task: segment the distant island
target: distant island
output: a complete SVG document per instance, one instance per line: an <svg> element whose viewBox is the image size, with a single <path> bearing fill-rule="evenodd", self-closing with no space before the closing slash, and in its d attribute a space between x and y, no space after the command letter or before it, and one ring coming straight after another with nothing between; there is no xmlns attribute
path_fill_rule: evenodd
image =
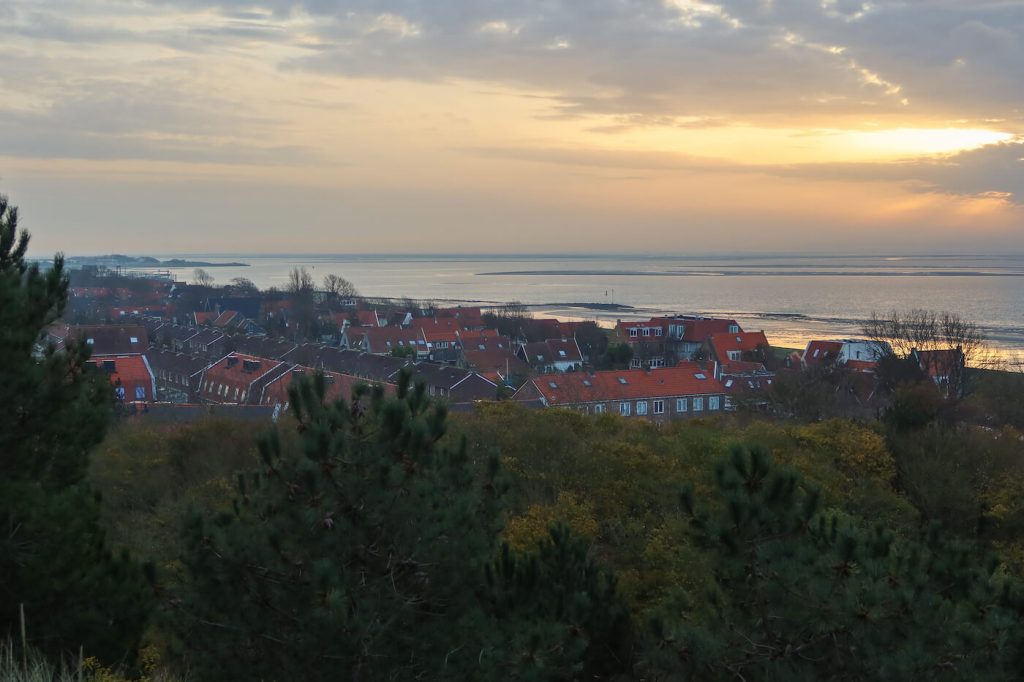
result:
<svg viewBox="0 0 1024 682"><path fill-rule="evenodd" d="M130 267L156 268L161 267L169 268L192 267L244 267L250 264L238 262L211 262L176 258L163 260L148 256L132 256L116 254L97 256L74 256L66 258L67 265L80 267L85 266Z"/></svg>

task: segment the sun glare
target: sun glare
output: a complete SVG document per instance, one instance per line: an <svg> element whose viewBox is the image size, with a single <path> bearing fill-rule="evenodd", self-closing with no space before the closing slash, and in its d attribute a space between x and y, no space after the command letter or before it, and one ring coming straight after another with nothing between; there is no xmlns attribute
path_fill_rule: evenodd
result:
<svg viewBox="0 0 1024 682"><path fill-rule="evenodd" d="M1009 140L1014 136L1009 133L980 129L959 129L955 128L929 129L900 128L896 129L864 132L846 132L839 134L846 145L863 153L880 156L917 156L946 154L964 151Z"/></svg>

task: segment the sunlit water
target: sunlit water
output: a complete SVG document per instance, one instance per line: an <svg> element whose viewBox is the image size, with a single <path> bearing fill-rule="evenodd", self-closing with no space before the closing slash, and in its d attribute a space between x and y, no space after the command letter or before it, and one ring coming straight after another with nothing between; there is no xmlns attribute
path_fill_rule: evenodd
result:
<svg viewBox="0 0 1024 682"><path fill-rule="evenodd" d="M318 282L325 274L335 273L350 279L364 295L439 301L494 303L518 300L541 312L610 324L615 320L676 312L713 314L736 318L746 328L763 328L777 345L799 346L811 338L855 336L870 313L921 308L953 312L978 324L994 347L1004 352L1024 349L1024 256L755 256L739 257L524 255L417 256L403 255L297 255L191 254L174 256L215 262L242 261L250 266L209 268L217 283L226 284L232 277L245 276L261 287L285 287L292 267L306 267ZM631 308L596 311L569 305L581 303L615 304ZM179 279L190 280L192 268L171 270Z"/></svg>

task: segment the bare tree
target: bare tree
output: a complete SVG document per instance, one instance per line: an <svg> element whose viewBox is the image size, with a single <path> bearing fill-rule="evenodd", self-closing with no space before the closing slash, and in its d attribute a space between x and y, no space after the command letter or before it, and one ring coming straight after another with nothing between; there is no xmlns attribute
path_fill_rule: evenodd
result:
<svg viewBox="0 0 1024 682"><path fill-rule="evenodd" d="M304 267L292 269L289 274L289 282L286 290L291 294L311 294L314 290L314 282L312 276Z"/></svg>
<svg viewBox="0 0 1024 682"><path fill-rule="evenodd" d="M214 283L214 277L205 270L201 268L196 268L194 271L192 280L193 284L204 287L212 287Z"/></svg>
<svg viewBox="0 0 1024 682"><path fill-rule="evenodd" d="M323 280L323 285L326 292L340 299L349 299L358 296L358 292L353 283L343 277L333 274L327 274Z"/></svg>
<svg viewBox="0 0 1024 682"><path fill-rule="evenodd" d="M244 277L236 277L231 280L231 287L240 293L247 295L254 295L259 293L258 288L252 280Z"/></svg>
<svg viewBox="0 0 1024 682"><path fill-rule="evenodd" d="M977 325L952 313L915 309L904 312L894 310L884 316L873 313L862 329L863 333L876 347L881 358L890 355L902 359L909 359L913 351L926 352L928 366L923 368L934 377L944 377L951 395L961 395L964 387L966 366L977 366L985 354L985 340Z"/></svg>

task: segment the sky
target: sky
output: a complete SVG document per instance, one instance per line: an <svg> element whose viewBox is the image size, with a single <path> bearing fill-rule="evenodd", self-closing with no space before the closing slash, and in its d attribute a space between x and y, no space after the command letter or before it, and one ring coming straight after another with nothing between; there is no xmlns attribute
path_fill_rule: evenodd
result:
<svg viewBox="0 0 1024 682"><path fill-rule="evenodd" d="M702 253L807 252L1024 253L1024 0L297 0L5 0L0 5L0 190L19 207L36 255L121 253L602 252Z"/></svg>

